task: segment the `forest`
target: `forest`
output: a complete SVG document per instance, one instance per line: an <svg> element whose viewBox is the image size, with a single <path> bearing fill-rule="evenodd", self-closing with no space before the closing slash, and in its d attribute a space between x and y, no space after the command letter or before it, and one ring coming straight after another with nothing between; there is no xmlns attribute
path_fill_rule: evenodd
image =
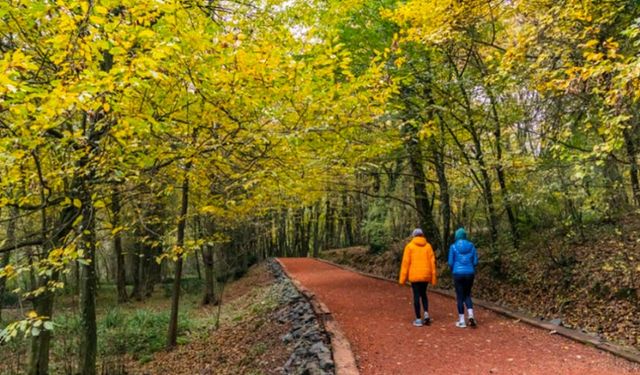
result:
<svg viewBox="0 0 640 375"><path fill-rule="evenodd" d="M91 374L104 373L104 361L126 349L109 349L118 334L107 330L108 318L126 319L113 306L148 306L162 293L168 309L156 317L158 350L179 346L186 322L185 299L208 307L214 317L226 284L244 274L251 265L272 257L319 257L325 250L363 245L372 258L406 238L414 227L422 227L439 260L444 262L456 228L464 226L478 242L484 266L498 280L518 278L528 256L535 255L560 270L552 275L560 285L582 259L595 259L598 276L591 290L627 301L625 315L636 317L610 330L634 328L626 343L639 348L640 234L625 229L639 222L640 192L637 157L640 140L640 7L635 0L353 0L262 0L0 0L0 363L0 372ZM603 246L613 248L610 258L598 258ZM598 243L595 235L612 241Z"/></svg>

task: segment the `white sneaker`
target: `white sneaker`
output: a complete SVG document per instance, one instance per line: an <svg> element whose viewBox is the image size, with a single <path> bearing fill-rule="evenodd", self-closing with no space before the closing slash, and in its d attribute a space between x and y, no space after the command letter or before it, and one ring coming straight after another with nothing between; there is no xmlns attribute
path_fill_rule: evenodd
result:
<svg viewBox="0 0 640 375"><path fill-rule="evenodd" d="M424 315L423 324L426 325L430 325L432 321L428 314L426 312Z"/></svg>
<svg viewBox="0 0 640 375"><path fill-rule="evenodd" d="M466 328L467 326L465 322L463 321L458 321L455 323L456 327L461 328Z"/></svg>
<svg viewBox="0 0 640 375"><path fill-rule="evenodd" d="M413 323L414 326L418 327L422 327L423 325L423 323L421 319L416 319Z"/></svg>

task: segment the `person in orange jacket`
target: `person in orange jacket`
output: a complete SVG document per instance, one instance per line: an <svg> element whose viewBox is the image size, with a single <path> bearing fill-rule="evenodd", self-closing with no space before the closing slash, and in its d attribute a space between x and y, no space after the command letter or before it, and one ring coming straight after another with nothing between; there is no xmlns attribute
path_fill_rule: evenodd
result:
<svg viewBox="0 0 640 375"><path fill-rule="evenodd" d="M412 325L419 327L424 324L429 325L431 322L428 311L427 287L429 283L436 285L437 281L435 257L432 247L427 241L421 228L416 228L412 234L412 240L406 246L404 250L401 268L399 278L400 285L404 285L407 280L411 283L416 319ZM420 299L424 308L424 315L421 320Z"/></svg>

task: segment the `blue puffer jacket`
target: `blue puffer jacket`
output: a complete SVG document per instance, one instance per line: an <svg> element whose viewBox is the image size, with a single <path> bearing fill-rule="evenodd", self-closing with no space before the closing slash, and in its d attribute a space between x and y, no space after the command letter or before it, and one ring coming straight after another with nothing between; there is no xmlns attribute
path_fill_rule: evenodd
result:
<svg viewBox="0 0 640 375"><path fill-rule="evenodd" d="M466 239L466 233L464 229L460 227L455 234L455 243L450 246L448 258L448 263L453 275L471 275L475 274L475 268L478 263L478 257L476 248L471 242Z"/></svg>

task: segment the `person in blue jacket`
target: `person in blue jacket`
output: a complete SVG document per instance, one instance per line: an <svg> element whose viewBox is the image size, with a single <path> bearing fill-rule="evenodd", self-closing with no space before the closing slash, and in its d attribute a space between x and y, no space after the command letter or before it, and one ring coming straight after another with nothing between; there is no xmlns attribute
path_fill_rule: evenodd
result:
<svg viewBox="0 0 640 375"><path fill-rule="evenodd" d="M455 242L450 246L448 258L448 264L452 272L457 300L457 308L459 316L456 326L462 329L466 327L464 311L464 304L467 308L469 325L473 327L477 325L473 310L473 303L471 297L471 290L473 285L475 273L475 269L478 264L478 257L476 248L467 238L466 231L461 227L455 231Z"/></svg>

